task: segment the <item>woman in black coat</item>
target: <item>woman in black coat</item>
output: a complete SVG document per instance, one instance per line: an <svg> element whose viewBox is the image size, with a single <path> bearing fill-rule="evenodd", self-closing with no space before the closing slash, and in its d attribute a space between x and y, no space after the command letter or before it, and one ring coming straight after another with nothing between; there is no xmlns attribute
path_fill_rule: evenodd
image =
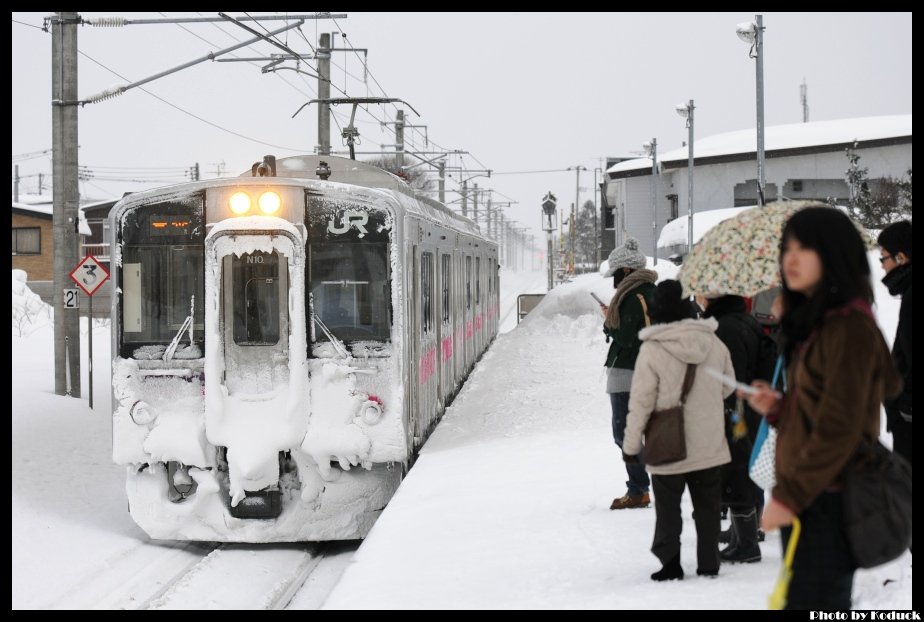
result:
<svg viewBox="0 0 924 622"><path fill-rule="evenodd" d="M751 480L748 474L748 462L761 417L746 404L742 405L733 394L725 400L726 419L732 462L723 468L723 503L730 508L731 522L729 545L719 553L724 562L751 563L761 561L761 553L758 543L759 508L762 504L762 491ZM761 342L765 337L759 323L747 311L745 300L740 296L728 295L703 301L705 309L704 317L713 317L719 322L716 334L729 350L737 381L749 384L761 375ZM738 417L744 417L747 428L747 437L735 438L730 429Z"/></svg>

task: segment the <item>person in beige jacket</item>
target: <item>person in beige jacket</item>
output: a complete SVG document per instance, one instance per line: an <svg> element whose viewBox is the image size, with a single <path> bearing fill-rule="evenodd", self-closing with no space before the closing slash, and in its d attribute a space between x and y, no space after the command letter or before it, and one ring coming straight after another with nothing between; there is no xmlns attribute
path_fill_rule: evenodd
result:
<svg viewBox="0 0 924 622"><path fill-rule="evenodd" d="M720 526L721 478L720 467L731 459L725 432L724 398L734 390L703 370L710 367L731 377L735 375L729 351L715 333L717 322L713 319L697 319L692 303L683 298L679 281L667 280L658 285L652 298L650 309L653 325L638 333L642 343L632 383L624 448L627 462L636 459L643 449L643 433L652 412L679 405L683 381L688 364L696 365L695 377L683 409L687 458L676 462L646 468L651 475L655 500L656 522L652 551L664 567L650 576L658 581L684 578L680 560L680 537L682 526L680 502L685 487L689 487L693 505L697 539L697 574L712 577L718 574L720 562L718 547Z"/></svg>

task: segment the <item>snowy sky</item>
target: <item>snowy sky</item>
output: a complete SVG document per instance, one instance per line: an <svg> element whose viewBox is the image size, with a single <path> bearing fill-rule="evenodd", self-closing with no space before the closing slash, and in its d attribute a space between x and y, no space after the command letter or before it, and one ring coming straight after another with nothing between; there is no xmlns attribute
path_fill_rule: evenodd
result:
<svg viewBox="0 0 924 622"><path fill-rule="evenodd" d="M504 173L523 171L560 171L475 178L470 182L496 189L495 199L520 201L509 214L524 225L538 229L539 201L550 189L566 207L575 197L575 174L563 169L580 164L590 171L581 175L581 202L590 197L590 178L605 156L640 152L641 144L655 136L663 150L678 148L688 135L683 121L673 110L677 103L695 99L698 138L755 126L755 69L746 46L735 34L735 24L753 19L752 12L679 14L619 14L349 13L349 18L305 24L302 31L313 44L323 31L344 32L354 48L369 48L369 80L363 83L363 66L356 54L336 52L331 74L335 87L357 96L385 94L407 100L422 116L408 116L411 124L426 125L431 144L472 153L449 164ZM147 185L104 177L181 179L182 171L199 161L203 177L214 176L221 161L227 174L238 174L267 153L284 156L311 151L316 142L316 112L312 106L292 120L291 115L316 93L316 80L291 71L263 75L255 64L207 62L144 86L164 102L139 89L80 110L79 160L97 175L80 189L87 197L104 198ZM801 122L799 84L806 79L812 120L911 113L912 13L860 14L765 13L765 124ZM134 82L250 36L231 23L135 26L120 29L80 27L79 96L83 99L122 82L112 71ZM12 155L50 149L50 35L19 22L40 27L44 13L12 13ZM379 121L394 119L394 106L357 114L363 150L395 142ZM39 172L51 176L50 155L19 161L23 192L35 192ZM291 30L286 41L299 52L310 51L304 38ZM280 51L263 43L235 54L264 55ZM424 150L423 137L408 130L408 146ZM335 110L342 125L349 112L342 106ZM335 126L331 134L334 147L341 142ZM162 14L146 13L129 16L155 18Z"/></svg>

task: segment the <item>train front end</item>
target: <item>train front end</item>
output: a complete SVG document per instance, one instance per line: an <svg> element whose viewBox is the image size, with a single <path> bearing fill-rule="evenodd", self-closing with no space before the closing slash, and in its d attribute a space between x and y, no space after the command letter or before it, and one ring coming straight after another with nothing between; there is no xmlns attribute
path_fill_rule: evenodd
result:
<svg viewBox="0 0 924 622"><path fill-rule="evenodd" d="M112 212L112 229L117 239L114 269L116 292L113 309L113 457L126 468L131 517L153 538L248 542L334 540L364 537L398 485L408 453L403 413L399 354L394 344L394 303L391 273L395 258L394 211L385 194L328 183L266 178L243 178L199 183L126 197Z"/></svg>

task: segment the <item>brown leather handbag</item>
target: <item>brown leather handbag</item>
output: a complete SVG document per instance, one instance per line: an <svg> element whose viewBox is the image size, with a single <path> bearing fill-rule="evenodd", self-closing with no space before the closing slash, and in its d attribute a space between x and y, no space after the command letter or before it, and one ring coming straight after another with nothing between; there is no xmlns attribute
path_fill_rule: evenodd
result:
<svg viewBox="0 0 924 622"><path fill-rule="evenodd" d="M671 408L652 412L644 431L645 440L644 457L644 462L649 465L656 466L673 463L685 459L687 455L686 449L684 423L684 403L695 379L696 365L688 364L685 375L679 405Z"/></svg>

